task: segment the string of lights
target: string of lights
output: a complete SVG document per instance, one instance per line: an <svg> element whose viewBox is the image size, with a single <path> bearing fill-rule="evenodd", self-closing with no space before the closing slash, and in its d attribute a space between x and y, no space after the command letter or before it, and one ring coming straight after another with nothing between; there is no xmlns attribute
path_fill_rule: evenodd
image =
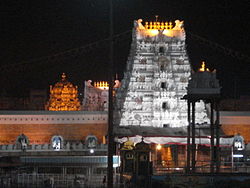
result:
<svg viewBox="0 0 250 188"><path fill-rule="evenodd" d="M79 56L82 54L94 49L99 48L104 45L105 45L109 44L106 42L110 39L108 38L104 38L106 39L99 40L86 45L80 47L67 50L47 56L42 57L33 59L26 61L20 62L18 63L6 64L0 67L1 72L7 72L14 69L17 71L26 69L25 66L32 65L44 64L54 62L60 58L64 58L68 56ZM114 35L113 39L114 43L120 42L120 41L125 39L125 35L126 36L132 31L130 30Z"/></svg>
<svg viewBox="0 0 250 188"><path fill-rule="evenodd" d="M217 43L209 40L205 38L192 33L188 31L187 33L191 38L200 42L209 46L211 49L220 51L226 55L230 56L234 58L248 62L250 62L250 57L246 55L231 49L225 47L220 44Z"/></svg>
<svg viewBox="0 0 250 188"><path fill-rule="evenodd" d="M33 59L30 60L17 63L7 64L1 66L0 69L2 73L5 73L13 70L17 72L19 71L23 71L27 69L27 66L34 65L38 65L40 64L45 65L45 64L58 61L59 58L73 57L77 57L97 48L104 47L102 46L107 45L107 40L108 42L109 38L104 38L106 39L99 40L80 47L66 50L61 52L57 53L51 55ZM187 31L187 35L189 35L192 39L197 41L210 47L211 49L220 51L224 54L243 61L250 62L250 57L246 55L231 49L225 47L220 44L217 43L195 34L189 31ZM114 35L113 39L115 44L119 42L119 44L122 40L126 39L125 37L130 35L127 34L131 33L131 30L127 30L127 31ZM55 69L58 68L56 64ZM50 69L52 68L50 64ZM76 68L80 66L80 65L76 67L74 68ZM56 63L59 64L61 63Z"/></svg>

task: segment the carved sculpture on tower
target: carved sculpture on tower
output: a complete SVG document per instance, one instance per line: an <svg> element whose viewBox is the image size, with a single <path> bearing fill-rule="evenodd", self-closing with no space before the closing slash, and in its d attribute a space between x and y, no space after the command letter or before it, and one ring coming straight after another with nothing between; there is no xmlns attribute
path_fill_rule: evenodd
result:
<svg viewBox="0 0 250 188"><path fill-rule="evenodd" d="M165 127L178 127L187 126L187 106L185 101L180 99L187 93L187 87L191 72L191 67L186 50L185 33L183 21L176 20L174 23L170 22L144 22L139 18L134 24L130 54L123 80L121 82L121 86L117 91L114 114L115 125L120 126L142 126ZM196 117L199 117L196 123L201 124L209 122L205 108L204 102L199 102L197 105Z"/></svg>
<svg viewBox="0 0 250 188"><path fill-rule="evenodd" d="M68 81L67 81L65 73L63 73L62 76L61 81L57 82L53 87L51 84L50 89L50 98L46 106L46 109L50 111L79 111L80 109L80 102L78 98L78 87L73 85L73 84Z"/></svg>

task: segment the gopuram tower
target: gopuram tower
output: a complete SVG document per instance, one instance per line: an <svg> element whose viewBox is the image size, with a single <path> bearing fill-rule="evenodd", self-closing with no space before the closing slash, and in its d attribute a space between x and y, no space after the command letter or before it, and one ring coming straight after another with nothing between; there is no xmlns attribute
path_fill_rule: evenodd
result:
<svg viewBox="0 0 250 188"><path fill-rule="evenodd" d="M170 22L144 22L140 19L134 22L134 26L130 54L128 58L125 74L120 87L117 91L115 106L115 125L120 126L140 126L163 127L180 127L187 126L187 102L181 98L187 93L187 87L191 72L191 66L186 52L185 35L185 31L183 25L183 21L176 20L174 24ZM196 115L198 124L208 123L204 102L199 102L196 106Z"/></svg>
<svg viewBox="0 0 250 188"><path fill-rule="evenodd" d="M80 102L78 98L78 88L79 87L75 86L66 79L66 76L64 72L61 77L61 81L57 82L53 87L51 84L50 89L50 98L46 106L46 109L50 111L79 111L80 109Z"/></svg>

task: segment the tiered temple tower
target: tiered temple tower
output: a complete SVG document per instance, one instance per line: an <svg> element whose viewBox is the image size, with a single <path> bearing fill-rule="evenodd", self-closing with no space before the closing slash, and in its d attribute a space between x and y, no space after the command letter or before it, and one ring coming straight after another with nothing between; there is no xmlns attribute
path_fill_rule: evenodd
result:
<svg viewBox="0 0 250 188"><path fill-rule="evenodd" d="M80 102L78 98L78 87L73 85L73 84L68 81L67 81L65 73L64 74L63 72L61 81L57 82L53 87L51 84L50 89L50 98L45 108L50 111L79 111L80 109Z"/></svg>
<svg viewBox="0 0 250 188"><path fill-rule="evenodd" d="M117 92L115 110L115 125L122 126L142 126L165 127L178 127L187 126L187 102L181 98L187 93L186 89L191 72L191 66L186 52L185 33L183 26L183 21L176 20L174 24L170 22L146 22L143 24L141 19L134 22L134 27L132 37L131 51L127 63L126 71L120 87ZM196 115L198 124L208 123L208 119L204 103L201 102L196 105Z"/></svg>

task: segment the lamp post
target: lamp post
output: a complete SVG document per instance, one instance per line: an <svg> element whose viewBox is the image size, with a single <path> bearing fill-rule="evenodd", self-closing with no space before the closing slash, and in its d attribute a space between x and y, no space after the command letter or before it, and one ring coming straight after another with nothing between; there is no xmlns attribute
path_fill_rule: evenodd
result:
<svg viewBox="0 0 250 188"><path fill-rule="evenodd" d="M110 45L109 58L109 100L108 119L108 161L107 180L107 187L109 188L113 188L113 154L114 146L113 127L113 83L114 85L113 76L113 4L112 0L109 0L109 18L110 24L109 29L110 33L109 38Z"/></svg>

